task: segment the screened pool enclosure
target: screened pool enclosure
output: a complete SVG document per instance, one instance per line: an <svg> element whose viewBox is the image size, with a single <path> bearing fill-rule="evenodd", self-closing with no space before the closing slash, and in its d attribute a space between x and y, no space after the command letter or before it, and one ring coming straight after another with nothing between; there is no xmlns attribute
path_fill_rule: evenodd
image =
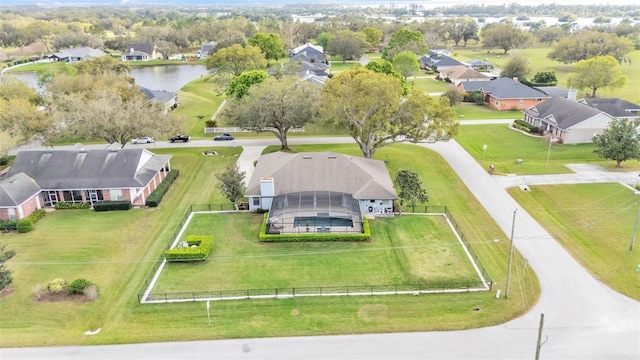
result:
<svg viewBox="0 0 640 360"><path fill-rule="evenodd" d="M267 222L267 233L272 234L303 233L363 233L362 218L358 201L353 198L350 194L338 192L318 191L307 191L282 194L274 197L271 206Z"/></svg>

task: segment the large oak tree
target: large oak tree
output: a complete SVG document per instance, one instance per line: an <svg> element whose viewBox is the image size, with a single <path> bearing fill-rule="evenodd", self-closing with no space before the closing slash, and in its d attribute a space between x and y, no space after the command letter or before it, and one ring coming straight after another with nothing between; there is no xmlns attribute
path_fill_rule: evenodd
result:
<svg viewBox="0 0 640 360"><path fill-rule="evenodd" d="M616 59L611 56L595 56L597 57L579 61L574 67L575 72L569 74L567 81L568 86L576 88L580 90L585 89L589 89L592 91L591 96L595 98L597 89L604 88L615 89L624 86L626 82L626 77L622 72L621 68Z"/></svg>
<svg viewBox="0 0 640 360"><path fill-rule="evenodd" d="M640 160L640 138L637 133L636 127L638 126L638 122L621 119L613 119L603 133L595 136L592 140L594 144L594 152L602 158L610 159L616 161L616 167L620 168L623 161L634 159Z"/></svg>
<svg viewBox="0 0 640 360"><path fill-rule="evenodd" d="M531 33L521 29L513 24L496 23L488 25L482 30L481 35L483 47L484 49L498 48L503 50L505 55L510 49L525 48L529 44L533 37Z"/></svg>
<svg viewBox="0 0 640 360"><path fill-rule="evenodd" d="M458 125L454 111L451 107L447 98L433 98L419 91L404 97L400 82L392 76L361 68L343 72L328 81L322 91L322 108L325 117L344 124L360 148L365 158L372 158L376 151L390 143L406 141L417 142L424 140L436 141L449 139L457 133Z"/></svg>
<svg viewBox="0 0 640 360"><path fill-rule="evenodd" d="M207 69L218 69L218 71L227 71L232 73L237 77L245 71L262 68L266 66L267 64L266 58L259 48L251 45L243 46L239 44L237 44L221 49L205 59L205 64Z"/></svg>

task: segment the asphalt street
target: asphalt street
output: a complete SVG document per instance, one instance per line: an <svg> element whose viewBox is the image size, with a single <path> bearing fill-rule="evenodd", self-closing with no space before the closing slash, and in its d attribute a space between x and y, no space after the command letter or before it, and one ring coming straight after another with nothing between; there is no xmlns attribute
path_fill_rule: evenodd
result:
<svg viewBox="0 0 640 360"><path fill-rule="evenodd" d="M510 234L513 212L517 209L514 235L514 243L538 276L542 290L540 300L526 315L498 326L462 331L278 338L250 339L120 345L106 346L5 349L0 350L1 359L118 359L141 358L168 359L398 359L533 359L534 355L540 314L545 313L545 326L541 359L640 359L640 302L619 294L596 280L584 269L552 238L550 234L510 197L498 177L489 175L455 140L444 143L420 144L441 154L506 234ZM158 143L149 147L188 146L236 146L259 147L279 143L275 140L239 140L223 144L210 141L194 141L184 144ZM343 143L354 142L351 138L305 138L290 138L290 144L303 143ZM246 163L258 154L257 148L247 149ZM497 284L498 288L504 289L504 284ZM143 145L126 145L132 147Z"/></svg>

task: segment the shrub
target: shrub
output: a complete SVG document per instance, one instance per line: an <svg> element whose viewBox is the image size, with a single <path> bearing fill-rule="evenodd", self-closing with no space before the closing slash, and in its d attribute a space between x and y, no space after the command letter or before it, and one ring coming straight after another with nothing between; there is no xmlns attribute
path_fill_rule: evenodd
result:
<svg viewBox="0 0 640 360"><path fill-rule="evenodd" d="M100 201L93 204L94 211L102 211L123 210L129 210L131 207L131 203L128 201Z"/></svg>
<svg viewBox="0 0 640 360"><path fill-rule="evenodd" d="M179 170L174 169L168 173L166 177L154 191L147 197L146 201L146 205L150 207L157 207L173 182L179 175Z"/></svg>
<svg viewBox="0 0 640 360"><path fill-rule="evenodd" d="M9 162L9 157L5 155L6 156L0 156L0 166L5 165L7 165Z"/></svg>
<svg viewBox="0 0 640 360"><path fill-rule="evenodd" d="M540 131L539 127L530 124L522 120L515 120L512 127L522 130L532 133L539 133Z"/></svg>
<svg viewBox="0 0 640 360"><path fill-rule="evenodd" d="M69 203L62 201L63 202L58 202L54 205L55 209L63 210L64 209L89 209L91 205L88 203Z"/></svg>
<svg viewBox="0 0 640 360"><path fill-rule="evenodd" d="M35 223L46 215L46 210L40 209L35 211L27 217L19 220L10 220L0 221L0 230L5 231L16 230L20 233L24 233L32 231Z"/></svg>
<svg viewBox="0 0 640 360"><path fill-rule="evenodd" d="M61 278L57 278L52 280L48 283L47 289L51 292L54 293L58 293L62 291L64 288L66 284L65 280Z"/></svg>
<svg viewBox="0 0 640 360"><path fill-rule="evenodd" d="M74 294L83 294L83 291L92 283L87 280L82 278L80 278L75 280L69 284L67 289L69 294L73 295Z"/></svg>
<svg viewBox="0 0 640 360"><path fill-rule="evenodd" d="M189 235L187 238L185 247L169 249L165 250L165 257L167 261L175 262L184 261L195 261L204 260L211 252L213 245L213 237L209 236L193 235Z"/></svg>
<svg viewBox="0 0 640 360"><path fill-rule="evenodd" d="M33 230L33 223L29 218L25 218L17 221L16 228L19 233L25 233L29 232Z"/></svg>
<svg viewBox="0 0 640 360"><path fill-rule="evenodd" d="M16 230L17 228L17 220L1 220L0 223L0 231L5 231Z"/></svg>
<svg viewBox="0 0 640 360"><path fill-rule="evenodd" d="M88 299L93 301L97 299L99 294L96 286L92 284L88 285L83 291L83 293Z"/></svg>
<svg viewBox="0 0 640 360"><path fill-rule="evenodd" d="M259 208L258 207L255 211L260 214L261 213L268 213L269 210L267 209Z"/></svg>

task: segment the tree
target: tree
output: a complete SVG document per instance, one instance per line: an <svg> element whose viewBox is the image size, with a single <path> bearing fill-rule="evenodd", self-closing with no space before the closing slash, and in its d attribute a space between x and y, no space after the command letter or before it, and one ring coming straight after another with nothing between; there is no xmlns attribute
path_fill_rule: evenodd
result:
<svg viewBox="0 0 640 360"><path fill-rule="evenodd" d="M257 84L265 80L269 76L266 72L262 70L255 70L246 72L232 79L229 84L226 93L227 96L234 96L240 98L247 94L249 89L251 85Z"/></svg>
<svg viewBox="0 0 640 360"><path fill-rule="evenodd" d="M449 105L453 106L461 102L462 102L464 97L462 92L459 90L452 84L450 84L446 92L442 93L441 97L446 97L449 101Z"/></svg>
<svg viewBox="0 0 640 360"><path fill-rule="evenodd" d="M470 17L464 17L462 18L457 18L446 21L443 31L444 31L445 39L454 41L456 47L460 43L458 42L463 41L463 45L465 48L469 39L477 38L478 26L475 20Z"/></svg>
<svg viewBox="0 0 640 360"><path fill-rule="evenodd" d="M364 34L353 32L349 30L341 30L332 36L327 49L327 53L334 56L340 56L344 64L346 60L359 59L362 55L367 45Z"/></svg>
<svg viewBox="0 0 640 360"><path fill-rule="evenodd" d="M244 197L245 187L245 172L241 170L236 162L229 162L224 171L216 175L217 180L219 181L218 188L224 197L233 203L235 209L238 210L237 201L243 197Z"/></svg>
<svg viewBox="0 0 640 360"><path fill-rule="evenodd" d="M68 135L90 139L100 138L109 143L119 143L123 146L133 138L147 136L158 137L176 130L176 118L167 114L163 105L155 102L151 102L140 91L138 87L131 86L125 77L112 73L107 73L101 75L81 74L74 76L63 74L56 76L46 89L52 94L52 115L57 124L58 135ZM56 133L49 136L54 137Z"/></svg>
<svg viewBox="0 0 640 360"><path fill-rule="evenodd" d="M205 64L207 69L220 69L217 71L227 71L233 73L236 77L245 71L265 67L267 64L265 57L261 52L259 48L254 46L248 45L244 47L238 44L233 45L219 50L205 59Z"/></svg>
<svg viewBox="0 0 640 360"><path fill-rule="evenodd" d="M400 29L392 34L389 42L383 51L382 59L391 60L397 53L404 51L411 51L417 54L423 54L427 52L428 48L425 43L422 33L416 30Z"/></svg>
<svg viewBox="0 0 640 360"><path fill-rule="evenodd" d="M10 259L16 255L15 250L6 250L6 244L2 244L0 247L0 291L4 289L10 285L13 281L12 275L12 271L6 267L6 262Z"/></svg>
<svg viewBox="0 0 640 360"><path fill-rule="evenodd" d="M327 48L328 50L328 45L331 40L332 36L327 32L321 32L316 38L316 42L326 50Z"/></svg>
<svg viewBox="0 0 640 360"><path fill-rule="evenodd" d="M633 43L628 39L619 37L614 33L606 33L589 30L582 30L572 36L566 37L559 41L547 55L548 58L565 63L566 64L588 59L597 56L604 56L609 55L615 58L619 62L626 61L629 53L634 50Z"/></svg>
<svg viewBox="0 0 640 360"><path fill-rule="evenodd" d="M422 187L422 183L416 171L408 169L400 169L396 175L394 182L399 191L398 195L402 200L407 202L412 208L414 212L416 204L429 202L426 190Z"/></svg>
<svg viewBox="0 0 640 360"><path fill-rule="evenodd" d="M300 127L314 120L318 112L320 90L317 86L307 82L300 82L296 76L284 76L280 78L269 77L262 82L251 86L247 94L239 99L231 99L221 113L221 118L229 124L258 132L271 132L281 141L281 150L288 150L287 134L290 129Z"/></svg>
<svg viewBox="0 0 640 360"><path fill-rule="evenodd" d="M420 65L418 60L418 56L414 53L409 51L403 51L394 56L393 61L393 68L397 71L402 75L405 80L409 77L414 76L420 69Z"/></svg>
<svg viewBox="0 0 640 360"><path fill-rule="evenodd" d="M557 84L557 78L555 72L556 71L550 70L552 71L547 71L537 72L534 76L532 80L532 85L537 86L556 86Z"/></svg>
<svg viewBox="0 0 640 360"><path fill-rule="evenodd" d="M403 91L402 94L407 96L409 89L403 76L398 71L394 70L392 63L386 60L372 60L365 65L366 69L379 73L390 75L395 78L400 82Z"/></svg>
<svg viewBox="0 0 640 360"><path fill-rule="evenodd" d="M432 98L419 90L403 98L402 88L396 78L385 74L377 73L361 68L343 72L329 80L324 86L322 92L322 109L326 118L343 123L360 148L365 158L372 158L377 150L393 142L410 141L415 142L426 139L435 141L448 139L457 132L458 124L454 110L450 106L447 98Z"/></svg>
<svg viewBox="0 0 640 360"><path fill-rule="evenodd" d="M546 27L542 29L537 33L537 37L539 41L547 45L551 45L555 42L559 42L562 39L567 36L565 30L558 26L549 26L551 27Z"/></svg>
<svg viewBox="0 0 640 360"><path fill-rule="evenodd" d="M605 87L611 89L619 88L625 85L627 77L623 74L620 66L616 59L611 56L595 56L597 57L579 61L574 67L575 72L569 74L567 81L568 86L577 88L578 90L587 89L593 90L591 96L595 98L597 89Z"/></svg>
<svg viewBox="0 0 640 360"><path fill-rule="evenodd" d="M53 124L47 112L43 111L40 107L45 105L44 101L36 91L24 82L9 76L0 76L0 130L5 132L15 139L19 141L27 142L35 136L42 138L46 137L46 133L51 129Z"/></svg>
<svg viewBox="0 0 640 360"><path fill-rule="evenodd" d="M527 75L531 72L531 67L528 61L524 56L517 54L518 55L513 55L501 71L500 74L501 77L510 78L516 78L521 81L525 80Z"/></svg>
<svg viewBox="0 0 640 360"><path fill-rule="evenodd" d="M367 27L362 30L362 32L365 36L365 38L370 48L378 48L378 47L381 43L383 38L383 34L381 30L377 28L373 27Z"/></svg>
<svg viewBox="0 0 640 360"><path fill-rule="evenodd" d="M259 33L248 39L248 44L254 46L258 47L264 55L268 63L272 59L276 61L282 58L286 57L287 54L283 45L279 38L276 34L271 34L267 35L263 33Z"/></svg>
<svg viewBox="0 0 640 360"><path fill-rule="evenodd" d="M632 159L636 159L640 160L640 138L637 133L636 128L640 123L622 119L613 119L603 133L594 136L592 140L594 144L594 151L599 157L608 159L615 160L617 169L621 167L621 162Z"/></svg>
<svg viewBox="0 0 640 360"><path fill-rule="evenodd" d="M528 45L532 38L532 34L521 29L510 23L505 24L503 23L497 23L486 26L482 31L481 36L484 49L493 48L499 48L504 50L504 54L507 54L509 50L517 48L523 48Z"/></svg>

